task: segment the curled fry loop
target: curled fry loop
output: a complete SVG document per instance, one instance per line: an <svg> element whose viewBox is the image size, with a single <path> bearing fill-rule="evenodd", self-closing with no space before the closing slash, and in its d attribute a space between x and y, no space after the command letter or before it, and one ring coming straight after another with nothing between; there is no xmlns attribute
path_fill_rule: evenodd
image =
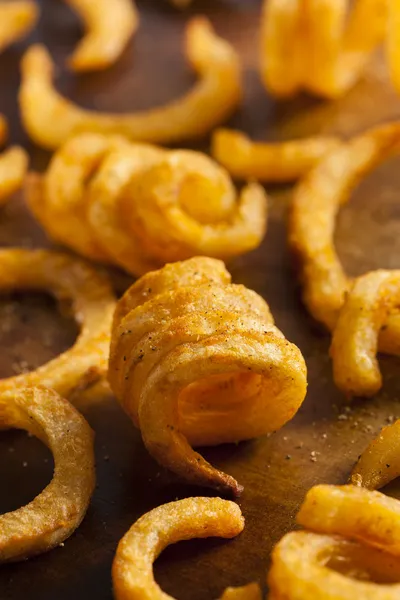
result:
<svg viewBox="0 0 400 600"><path fill-rule="evenodd" d="M10 45L26 36L34 28L39 16L39 10L36 2L29 0L7 0L0 3L0 52Z"/></svg>
<svg viewBox="0 0 400 600"><path fill-rule="evenodd" d="M139 21L138 13L134 3L130 0L113 0L111 3L107 0L68 0L67 2L83 20L87 31L68 62L74 71L83 71L103 69L114 63L122 53L127 43L138 27Z"/></svg>
<svg viewBox="0 0 400 600"><path fill-rule="evenodd" d="M282 427L298 411L306 392L306 369L303 357L297 347L285 340L283 334L275 327L267 305L257 294L240 285L232 285L222 262L213 259L195 258L184 262L168 265L159 271L146 274L128 290L119 302L115 313L110 354L109 381L116 396L133 421L140 429L145 445L158 462L192 483L213 487L228 493L240 494L241 487L233 478L215 469L190 447L192 446L213 445L250 439Z"/></svg>
<svg viewBox="0 0 400 600"><path fill-rule="evenodd" d="M388 39L388 59L393 71L399 70L394 63L396 54L394 49L396 20L396 8L388 8L391 3L384 0L358 0L351 6L347 0L308 0L304 3L299 1L264 0L261 30L261 78L267 90L277 97L289 97L302 90L328 98L335 98L343 95L355 84L365 69L372 53L384 39Z"/></svg>
<svg viewBox="0 0 400 600"><path fill-rule="evenodd" d="M9 198L13 194L22 187L28 167L28 154L21 148L17 146L8 149L0 154L0 205L3 205Z"/></svg>
<svg viewBox="0 0 400 600"><path fill-rule="evenodd" d="M37 144L48 149L55 149L67 141L74 134L85 131L122 135L134 141L168 144L204 135L228 118L238 106L242 90L240 62L235 50L216 34L207 19L197 18L189 22L186 32L186 51L189 62L199 77L199 81L187 94L163 107L123 115L97 112L83 109L61 96L53 86L53 63L46 49L41 45L32 46L22 59L22 80L19 95L21 114L26 131Z"/></svg>
<svg viewBox="0 0 400 600"><path fill-rule="evenodd" d="M74 345L69 349L52 360L33 371L0 380L0 392L28 386L40 384L53 389L64 396L68 396L79 386L88 385L103 376L107 368L112 318L115 306L114 296L107 278L101 275L85 263L62 254L43 250L25 250L14 248L0 250L0 290L46 290L60 300L72 301L72 310L81 331Z"/></svg>
<svg viewBox="0 0 400 600"><path fill-rule="evenodd" d="M0 428L22 428L40 438L50 448L54 457L55 467L53 479L43 492L27 505L15 511L0 515L0 562L17 561L51 550L69 537L80 524L86 513L95 484L93 433L86 421L70 404L55 392L40 386L3 392L0 395Z"/></svg>
<svg viewBox="0 0 400 600"><path fill-rule="evenodd" d="M131 528L119 543L112 570L114 593L116 600L173 600L171 596L164 593L154 580L153 563L163 550L169 545L179 541L197 538L219 537L230 539L241 533L244 527L244 519L239 508L235 503L217 498L203 498L199 497L181 500L160 506L142 516ZM226 593L223 598L251 599L252 595L245 595L246 590L242 588L235 597L233 590ZM254 593L256 585L247 586L247 592ZM259 596L255 595L253 600L258 600Z"/></svg>
<svg viewBox="0 0 400 600"><path fill-rule="evenodd" d="M341 145L326 156L305 178L296 189L293 197L289 222L289 243L299 266L300 278L303 288L303 301L314 318L322 323L332 332L335 328L339 314L351 285L351 280L346 274L334 247L334 230L335 220L340 207L348 201L351 191L369 171L398 151L400 146L400 125L398 122L373 129ZM398 312L394 311L387 318L384 329L379 333L379 350L389 354L398 354L400 350L400 325Z"/></svg>
<svg viewBox="0 0 400 600"><path fill-rule="evenodd" d="M400 561L400 502L380 493L353 486L339 486L319 485L309 491L297 517L298 522L308 530L288 533L273 550L272 565L268 580L273 600L308 600L312 598L323 598L327 600L350 600L355 597L367 600L393 600L399 597L400 587L398 576ZM370 580L371 573L380 582L376 583Z"/></svg>
<svg viewBox="0 0 400 600"><path fill-rule="evenodd" d="M138 276L158 268L167 262L185 259L198 254L203 254L226 259L252 250L260 244L265 233L267 216L267 199L263 188L255 183L245 186L239 198L227 172L202 153L190 151L168 151L154 146L129 143L125 139L97 134L83 134L73 138L55 154L44 177L30 176L27 187L27 200L30 208L51 238L94 260L114 264Z"/></svg>
<svg viewBox="0 0 400 600"><path fill-rule="evenodd" d="M263 182L284 182L297 180L305 174L314 166L329 152L339 144L337 138L320 136L278 143L254 142L244 134L238 131L223 129L219 129L214 132L212 140L212 156L227 169L232 176L239 179L256 179Z"/></svg>

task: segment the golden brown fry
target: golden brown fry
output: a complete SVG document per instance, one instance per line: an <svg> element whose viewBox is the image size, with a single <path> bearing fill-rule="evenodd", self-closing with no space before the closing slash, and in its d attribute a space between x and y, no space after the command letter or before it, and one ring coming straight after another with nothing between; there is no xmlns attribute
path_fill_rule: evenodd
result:
<svg viewBox="0 0 400 600"><path fill-rule="evenodd" d="M139 24L139 16L133 0L95 0L67 0L68 4L76 11L83 21L87 32L70 59L69 64L74 71L83 71L103 69L114 63L122 53L127 43L136 30Z"/></svg>
<svg viewBox="0 0 400 600"><path fill-rule="evenodd" d="M376 489L381 488L400 475L400 419L396 422L382 429L377 438L371 442L367 449L363 452L353 470L351 480L354 485L361 485L369 489Z"/></svg>
<svg viewBox="0 0 400 600"><path fill-rule="evenodd" d="M188 498L157 507L140 518L120 541L114 561L112 571L115 600L173 600L170 596L164 593L155 581L153 571L153 563L163 550L169 545L178 541L196 538L221 537L229 539L234 537L241 533L244 527L244 519L239 508L235 503L217 498Z"/></svg>
<svg viewBox="0 0 400 600"><path fill-rule="evenodd" d="M144 276L130 288L118 303L114 319L109 370L109 380L114 393L140 430L146 447L159 462L190 482L215 488L228 493L240 494L241 487L233 478L215 469L190 447L241 441L259 436L282 427L298 411L306 392L306 367L302 356L297 347L289 343L274 325L267 305L258 295L242 286L230 284L230 277L220 261L200 257L167 266Z"/></svg>
<svg viewBox="0 0 400 600"><path fill-rule="evenodd" d="M300 270L300 278L303 285L303 300L313 317L324 324L328 329L333 330L351 283L344 271L334 247L334 230L335 220L340 207L347 201L352 190L371 169L399 150L400 144L400 124L396 122L372 130L341 145L326 156L299 185L294 193L289 224L289 242L297 260ZM394 312L389 317L379 337L379 351L396 354L400 352L400 318L398 313Z"/></svg>
<svg viewBox="0 0 400 600"><path fill-rule="evenodd" d="M55 467L53 479L43 492L27 505L12 512L0 515L0 562L21 560L52 549L68 538L80 524L87 510L95 483L93 433L84 418L65 400L55 392L41 386L32 388L18 389L0 393L0 428L22 428L40 438L50 448L54 457Z"/></svg>
<svg viewBox="0 0 400 600"><path fill-rule="evenodd" d="M262 600L262 595L261 590L258 584L254 583L238 588L234 588L230 587L226 589L221 597L221 600Z"/></svg>
<svg viewBox="0 0 400 600"><path fill-rule="evenodd" d="M9 45L19 40L29 33L36 23L39 16L39 11L38 6L34 1L28 0L4 0L0 4L0 52L4 50Z"/></svg>
<svg viewBox="0 0 400 600"><path fill-rule="evenodd" d="M367 600L396 600L400 594L400 585L396 584L400 565L400 503L379 493L352 486L337 486L319 485L309 491L297 518L297 522L316 533L306 531L290 533L283 538L273 550L272 567L268 577L272 598L278 600L350 600L356 598ZM394 583L374 583L368 580L370 575L378 577L377 581L386 581Z"/></svg>
<svg viewBox="0 0 400 600"><path fill-rule="evenodd" d="M27 169L28 163L28 154L21 148L17 146L8 149L1 154L0 155L0 205L3 205L9 198L13 194L22 186Z"/></svg>
<svg viewBox="0 0 400 600"><path fill-rule="evenodd" d="M13 248L0 250L0 290L46 290L60 300L72 301L72 310L81 330L77 340L71 348L34 371L0 380L0 391L40 384L53 389L64 396L68 396L78 386L91 383L101 377L105 373L109 351L111 323L115 305L114 297L107 278L101 275L84 262L63 254L41 250L25 250Z"/></svg>
<svg viewBox="0 0 400 600"><path fill-rule="evenodd" d="M39 45L32 46L25 55L22 61L22 80L19 96L20 107L24 126L31 137L38 145L51 149L55 149L65 142L73 134L84 131L124 135L132 140L162 143L178 142L186 139L204 135L227 119L240 103L242 88L240 62L235 50L225 41L216 35L209 22L203 18L195 18L188 23L186 34L186 54L191 65L199 77L199 81L188 93L164 107L122 115L118 114L96 112L77 107L74 103L62 97L53 86L53 63L46 49Z"/></svg>
<svg viewBox="0 0 400 600"><path fill-rule="evenodd" d="M298 1L264 0L261 30L261 76L267 90L278 97L288 97L303 89L315 94L330 98L341 96L359 79L367 64L371 54L384 38L387 26L394 27L395 10L388 13L386 0L357 0L352 8L347 0L309 0L305 3Z"/></svg>
<svg viewBox="0 0 400 600"><path fill-rule="evenodd" d="M388 24L387 45L387 54L391 78L394 86L399 93L400 91L400 0L390 0L388 4L389 18Z"/></svg>
<svg viewBox="0 0 400 600"><path fill-rule="evenodd" d="M284 182L296 180L308 172L326 154L338 146L338 139L333 137L326 137L320 136L279 143L253 142L248 136L238 131L223 129L219 129L214 132L212 140L212 156L227 169L232 176L239 179L256 179L263 182Z"/></svg>
<svg viewBox="0 0 400 600"><path fill-rule="evenodd" d="M376 356L378 349L378 338L380 330L386 322L391 312L400 305L400 271L393 271L377 270L356 279L346 298L333 333L332 342L330 351L333 363L334 381L339 388L349 396L373 396L382 386L382 378Z"/></svg>
<svg viewBox="0 0 400 600"><path fill-rule="evenodd" d="M54 156L44 177L30 176L27 187L27 200L32 211L51 237L89 258L114 264L136 275L158 268L167 262L183 259L200 254L207 254L220 258L228 258L251 250L260 244L265 233L267 217L267 199L263 188L255 184L246 186L238 199L229 175L206 155L191 151L168 151L154 146L129 143L122 138L97 134L82 134L69 140Z"/></svg>

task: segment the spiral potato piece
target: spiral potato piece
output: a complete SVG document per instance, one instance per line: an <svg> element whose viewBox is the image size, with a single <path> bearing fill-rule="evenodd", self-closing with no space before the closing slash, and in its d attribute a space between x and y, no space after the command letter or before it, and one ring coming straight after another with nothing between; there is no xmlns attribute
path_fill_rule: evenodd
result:
<svg viewBox="0 0 400 600"><path fill-rule="evenodd" d="M334 234L335 220L340 207L348 201L351 192L367 173L389 157L399 152L400 144L400 124L397 122L375 128L341 145L326 155L299 185L295 191L293 197L289 222L289 243L299 266L300 278L303 288L303 301L314 318L323 323L331 332L335 328L339 314L351 285L351 280L346 274L334 246ZM400 317L397 309L389 315L379 335L379 350L389 354L400 354Z"/></svg>
<svg viewBox="0 0 400 600"><path fill-rule="evenodd" d="M173 598L162 591L155 581L153 571L153 563L166 547L179 541L197 538L219 537L230 539L240 534L244 527L244 519L239 508L235 503L217 498L204 498L199 497L185 499L162 505L143 515L131 528L119 543L112 569L114 596L117 600L173 600ZM220 600L261 600L259 585L251 584L243 588L228 588Z"/></svg>
<svg viewBox="0 0 400 600"><path fill-rule="evenodd" d="M180 98L162 107L123 115L86 110L77 106L57 92L53 85L54 65L45 47L40 45L31 46L23 57L21 65L22 73L19 101L22 119L27 132L36 143L47 149L55 149L67 141L71 136L84 131L123 135L134 141L166 144L202 136L227 119L237 107L241 99L242 92L241 69L238 55L230 44L216 35L209 21L203 18L195 18L188 23L186 33L186 51L189 62L200 78L192 89Z"/></svg>
<svg viewBox="0 0 400 600"><path fill-rule="evenodd" d="M357 598L365 600L396 600L400 594L400 585L398 581L400 562L400 502L376 492L353 486L340 486L319 485L309 491L297 517L297 522L312 531L291 532L278 543L273 552L271 568L268 579L272 600L353 600Z"/></svg>
<svg viewBox="0 0 400 600"><path fill-rule="evenodd" d="M7 0L0 3L0 52L13 43L26 36L31 30L37 22L39 14L39 10L36 2L29 0Z"/></svg>
<svg viewBox="0 0 400 600"><path fill-rule="evenodd" d="M255 183L245 186L238 199L233 185L226 171L205 155L191 151L169 151L150 145L129 143L121 137L96 134L82 134L68 141L54 156L44 177L30 175L27 186L27 201L32 211L52 239L91 259L117 265L137 276L157 268L168 262L185 259L197 254L203 254L221 258L228 258L251 250L259 245L265 233L267 216L267 199L263 188Z"/></svg>
<svg viewBox="0 0 400 600"><path fill-rule="evenodd" d="M300 1L264 0L261 30L261 77L267 90L278 97L289 97L302 90L328 98L336 98L347 92L358 80L365 68L372 53L380 42L384 40L388 27L392 33L395 27L396 9L388 10L390 3L385 0L358 0L351 6L347 0L309 0L305 3ZM395 53L392 51L388 61L394 66ZM388 39L395 40L395 35L388 33ZM393 50L394 41L388 43Z"/></svg>
<svg viewBox="0 0 400 600"><path fill-rule="evenodd" d="M17 146L13 146L0 154L0 205L4 204L9 198L13 194L22 186L26 174L28 163L28 156L24 149Z"/></svg>
<svg viewBox="0 0 400 600"><path fill-rule="evenodd" d="M144 276L130 288L119 302L114 317L109 369L109 382L117 398L140 430L146 447L156 460L190 482L215 488L228 493L240 494L241 487L233 478L215 469L190 447L235 442L259 436L282 427L296 413L306 394L306 369L303 357L297 347L289 343L274 325L268 307L261 297L242 286L230 284L230 277L221 261L201 257L168 266Z"/></svg>

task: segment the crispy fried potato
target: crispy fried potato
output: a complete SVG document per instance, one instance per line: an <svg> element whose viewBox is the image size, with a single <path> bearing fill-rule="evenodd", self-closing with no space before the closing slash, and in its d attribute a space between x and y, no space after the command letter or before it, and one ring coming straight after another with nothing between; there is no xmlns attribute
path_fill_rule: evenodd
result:
<svg viewBox="0 0 400 600"><path fill-rule="evenodd" d="M128 290L118 304L114 318L109 369L109 382L117 398L141 431L144 442L149 451L159 462L190 482L215 488L228 493L240 494L241 487L232 477L218 471L192 450L191 446L213 445L250 439L278 429L294 416L303 401L306 391L306 369L303 357L297 347L289 343L274 325L268 307L261 297L242 286L230 284L230 278L221 262L201 257L166 266L162 270L145 275Z"/></svg>
<svg viewBox="0 0 400 600"><path fill-rule="evenodd" d="M396 122L373 129L341 145L326 156L299 185L293 196L289 225L289 243L300 267L300 278L303 285L303 300L313 317L324 324L329 330L333 330L351 283L344 271L334 247L334 229L335 219L340 207L348 200L351 191L370 170L400 149L400 124ZM389 316L379 337L379 350L391 354L400 353L400 316L395 312Z"/></svg>
<svg viewBox="0 0 400 600"><path fill-rule="evenodd" d="M334 98L341 96L353 86L360 77L368 62L371 54L384 38L388 24L392 29L395 10L388 13L386 0L358 0L350 9L350 3L345 0L310 0L306 3L298 1L264 0L261 30L261 76L267 90L277 97L286 97L294 95L302 89L323 97ZM392 66L395 59L392 54Z"/></svg>
<svg viewBox="0 0 400 600"><path fill-rule="evenodd" d="M274 549L272 557L272 567L268 577L272 598L276 600L351 600L355 598L366 600L394 600L400 596L400 586L397 582L400 565L400 502L379 493L352 486L337 486L319 485L309 491L297 517L297 522L313 532L306 531L290 533L283 538Z"/></svg>
<svg viewBox="0 0 400 600"><path fill-rule="evenodd" d="M83 20L87 32L70 59L69 64L74 71L83 71L104 69L114 63L122 53L127 43L136 30L139 24L139 16L133 0L95 0L65 0L74 9Z"/></svg>
<svg viewBox="0 0 400 600"><path fill-rule="evenodd" d="M8 46L26 36L36 24L39 16L39 12L38 5L34 2L30 0L3 0L0 4L0 53Z"/></svg>
<svg viewBox="0 0 400 600"><path fill-rule="evenodd" d="M372 441L365 451L363 452L353 470L351 477L351 482L355 485L361 485L369 489L377 489L384 486L400 475L400 419L396 422L382 429L378 437Z"/></svg>
<svg viewBox="0 0 400 600"><path fill-rule="evenodd" d="M378 349L378 338L380 330L387 321L391 312L400 305L400 271L392 271L378 270L367 274L356 279L348 294L341 310L333 334L330 352L332 359L335 385L349 396L372 396L377 393L382 386L382 378L376 356Z"/></svg>
<svg viewBox="0 0 400 600"><path fill-rule="evenodd" d="M400 91L400 0L391 0L388 4L389 17L387 41L387 47L386 47L391 77L394 86L399 93Z"/></svg>
<svg viewBox="0 0 400 600"><path fill-rule="evenodd" d="M84 418L65 400L54 391L40 386L1 392L0 397L0 428L22 428L40 438L50 448L54 457L55 467L53 479L43 492L27 505L15 511L0 515L0 562L23 560L29 557L52 549L68 538L80 524L86 513L95 484L93 433Z"/></svg>
<svg viewBox="0 0 400 600"><path fill-rule="evenodd" d="M17 146L8 149L1 154L0 155L0 205L4 204L9 198L13 194L22 186L27 169L28 163L28 154L21 148Z"/></svg>
<svg viewBox="0 0 400 600"><path fill-rule="evenodd" d="M19 95L20 110L26 131L37 144L49 149L55 149L64 143L73 134L84 131L124 135L132 140L156 143L178 142L186 139L204 135L228 118L240 102L242 90L240 61L234 49L225 41L217 36L208 21L202 17L189 21L186 33L186 51L189 62L200 78L192 90L180 98L163 107L123 115L97 112L83 109L61 96L55 89L52 82L54 66L46 49L39 45L32 46L22 59L22 80Z"/></svg>
<svg viewBox="0 0 400 600"><path fill-rule="evenodd" d="M221 597L221 600L262 600L262 595L261 590L258 584L254 583L238 588L234 588L230 587L226 589Z"/></svg>
<svg viewBox="0 0 400 600"><path fill-rule="evenodd" d="M214 132L212 140L212 156L227 169L232 176L239 179L256 179L263 182L284 182L296 180L301 177L320 161L323 156L338 146L338 139L333 137L326 137L320 136L285 142L276 143L254 142L244 134L238 131L223 129L219 129Z"/></svg>
<svg viewBox="0 0 400 600"><path fill-rule="evenodd" d="M142 516L131 528L119 543L112 570L114 594L116 600L171 600L170 596L164 593L156 583L153 572L153 563L163 550L169 545L178 541L196 538L221 537L229 539L234 537L241 533L244 527L244 519L239 508L235 503L217 498L203 498L199 497L181 500L160 506Z"/></svg>
<svg viewBox="0 0 400 600"><path fill-rule="evenodd" d="M6 118L1 114L0 115L0 145L4 144L7 138L8 134L8 126Z"/></svg>
<svg viewBox="0 0 400 600"><path fill-rule="evenodd" d="M62 254L43 250L25 250L13 248L0 250L0 290L44 290L54 295L58 300L72 300L72 311L81 329L77 340L71 348L34 371L0 380L0 393L6 390L40 384L53 389L64 396L68 396L79 386L92 383L104 375L108 358L112 318L115 306L114 297L107 278L98 273L86 263Z"/></svg>
<svg viewBox="0 0 400 600"><path fill-rule="evenodd" d="M141 275L168 262L187 258L199 254L207 254L220 258L228 258L252 250L261 243L266 229L267 215L267 197L262 187L254 183L245 187L239 198L227 172L205 155L191 151L169 151L150 145L129 143L121 137L96 134L82 134L69 140L53 157L44 178L30 175L26 187L28 205L51 238L68 246L80 254L97 261L114 264L136 275Z"/></svg>

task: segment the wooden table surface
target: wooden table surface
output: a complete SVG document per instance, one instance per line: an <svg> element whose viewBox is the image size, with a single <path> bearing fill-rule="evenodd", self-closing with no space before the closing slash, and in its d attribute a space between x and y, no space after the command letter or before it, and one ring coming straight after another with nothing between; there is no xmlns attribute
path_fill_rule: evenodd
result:
<svg viewBox="0 0 400 600"><path fill-rule="evenodd" d="M261 248L231 263L234 280L254 289L268 300L279 327L303 352L309 369L309 393L297 417L279 433L250 442L207 450L203 454L217 466L234 475L246 488L239 502L247 521L244 533L231 543L214 540L184 542L166 551L156 563L156 578L166 592L182 600L203 600L217 597L227 585L240 585L256 579L264 585L272 547L294 524L294 517L307 490L317 482L344 483L360 452L387 421L400 415L400 381L398 359L385 357L381 361L384 374L384 389L375 399L354 401L349 407L333 384L328 350L330 338L316 326L302 307L286 244L285 219L290 198L290 188L269 188L272 196L268 234ZM41 22L30 38L0 55L0 108L11 120L11 142L22 143L30 152L34 169L44 168L49 155L31 144L20 125L16 100L21 55L29 42L42 41L49 47L59 66L58 86L66 94L84 106L122 111L161 104L187 89L193 79L181 52L183 26L190 13L207 13L219 31L236 45L246 65L245 103L231 123L258 138L276 140L323 131L348 135L400 114L400 101L388 84L383 62L378 56L362 82L341 101L326 104L304 97L280 105L267 97L259 81L257 70L257 42L260 2L256 0L195 1L192 10L181 14L160 0L138 2L142 18L140 31L116 66L103 73L75 77L65 71L64 60L80 36L78 18L59 0L43 0ZM29 595L31 600L108 600L112 599L110 568L118 541L140 515L159 504L185 496L208 494L202 489L182 486L149 457L138 434L104 385L80 397L78 405L96 432L97 486L88 514L78 531L60 548L25 563L0 567L0 599L21 600ZM400 229L400 159L393 159L372 173L355 192L351 202L341 213L337 229L337 245L347 270L354 275L379 267L399 269ZM78 332L74 323L58 314L56 304L45 295L11 294L0 300L0 376L7 376L21 368L36 367L69 346ZM11 431L0 434L0 513L18 508L39 493L51 478L52 460L49 451L22 432ZM0 210L0 245L45 246L46 238L28 214L21 195ZM400 487L393 484L388 493L400 493Z"/></svg>

